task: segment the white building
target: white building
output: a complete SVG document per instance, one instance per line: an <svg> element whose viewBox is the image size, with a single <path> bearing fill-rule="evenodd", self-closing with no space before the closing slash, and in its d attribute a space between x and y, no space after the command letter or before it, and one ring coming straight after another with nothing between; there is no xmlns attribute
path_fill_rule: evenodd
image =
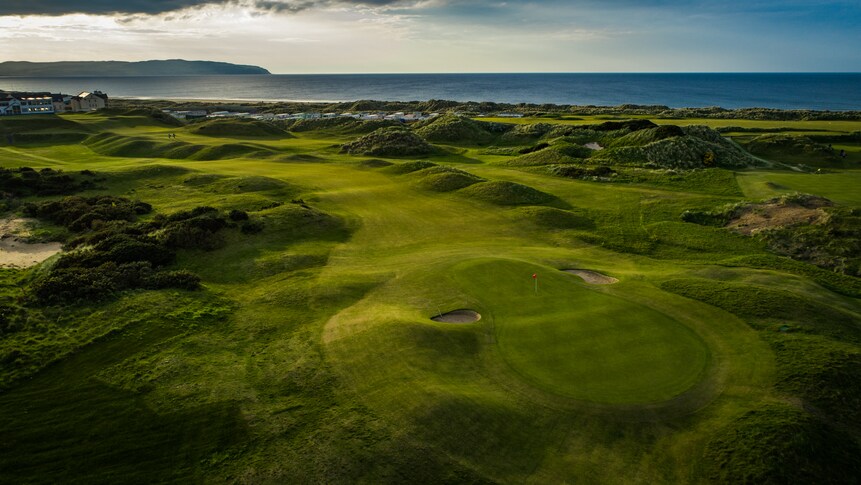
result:
<svg viewBox="0 0 861 485"><path fill-rule="evenodd" d="M0 115L19 115L42 114L53 114L55 111L52 96L48 93L0 93Z"/></svg>
<svg viewBox="0 0 861 485"><path fill-rule="evenodd" d="M79 112L88 112L103 109L107 106L108 96L100 91L96 91L92 92L82 92L78 95L71 98L71 105L72 111Z"/></svg>

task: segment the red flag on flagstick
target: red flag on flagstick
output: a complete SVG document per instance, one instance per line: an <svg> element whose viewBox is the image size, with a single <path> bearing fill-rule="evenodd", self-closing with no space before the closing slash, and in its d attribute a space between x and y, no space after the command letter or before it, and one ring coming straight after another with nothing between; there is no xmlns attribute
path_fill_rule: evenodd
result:
<svg viewBox="0 0 861 485"><path fill-rule="evenodd" d="M534 279L538 278L537 277L537 274L533 274L532 277Z"/></svg>
<svg viewBox="0 0 861 485"><path fill-rule="evenodd" d="M535 292L537 295L538 289L538 284L537 277L537 273L534 273L532 276L533 279L535 284Z"/></svg>

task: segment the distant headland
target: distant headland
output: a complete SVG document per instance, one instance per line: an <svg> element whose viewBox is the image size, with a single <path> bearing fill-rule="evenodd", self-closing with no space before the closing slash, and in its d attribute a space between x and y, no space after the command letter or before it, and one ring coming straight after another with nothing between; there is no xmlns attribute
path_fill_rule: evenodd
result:
<svg viewBox="0 0 861 485"><path fill-rule="evenodd" d="M240 65L223 62L201 61L190 61L178 59L170 60L154 60L134 62L118 61L79 61L45 62L9 61L0 63L0 72L4 76L33 77L79 77L150 76L213 75L245 75L249 74L266 75L272 73L261 67L249 65Z"/></svg>

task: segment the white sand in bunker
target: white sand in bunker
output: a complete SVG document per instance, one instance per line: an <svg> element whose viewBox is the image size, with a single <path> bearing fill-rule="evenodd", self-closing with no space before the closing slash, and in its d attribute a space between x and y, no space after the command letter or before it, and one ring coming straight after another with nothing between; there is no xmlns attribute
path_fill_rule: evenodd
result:
<svg viewBox="0 0 861 485"><path fill-rule="evenodd" d="M432 317L431 320L438 322L460 324L473 323L478 321L482 318L480 314L472 310L464 309L456 310L436 316Z"/></svg>
<svg viewBox="0 0 861 485"><path fill-rule="evenodd" d="M20 238L29 235L28 225L30 221L26 219L2 219L0 223L0 267L26 268L42 262L61 251L62 246L59 242L41 243L28 243Z"/></svg>
<svg viewBox="0 0 861 485"><path fill-rule="evenodd" d="M562 271L579 276L582 279L588 284L604 285L617 283L620 280L591 270L573 269L567 269Z"/></svg>

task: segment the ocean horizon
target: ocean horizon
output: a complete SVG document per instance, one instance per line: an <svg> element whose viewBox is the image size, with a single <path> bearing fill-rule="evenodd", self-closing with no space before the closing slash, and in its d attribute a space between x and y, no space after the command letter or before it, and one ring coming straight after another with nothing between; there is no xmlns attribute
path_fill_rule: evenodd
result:
<svg viewBox="0 0 861 485"><path fill-rule="evenodd" d="M843 111L861 110L861 73L464 73L460 74L302 74L106 77L0 77L0 89L10 91L47 91L74 94L83 91L100 90L115 98L224 101L287 102L348 102L360 100L421 101L436 99L460 101L598 106L616 106L624 104L667 106L671 108L698 107L800 109Z"/></svg>

